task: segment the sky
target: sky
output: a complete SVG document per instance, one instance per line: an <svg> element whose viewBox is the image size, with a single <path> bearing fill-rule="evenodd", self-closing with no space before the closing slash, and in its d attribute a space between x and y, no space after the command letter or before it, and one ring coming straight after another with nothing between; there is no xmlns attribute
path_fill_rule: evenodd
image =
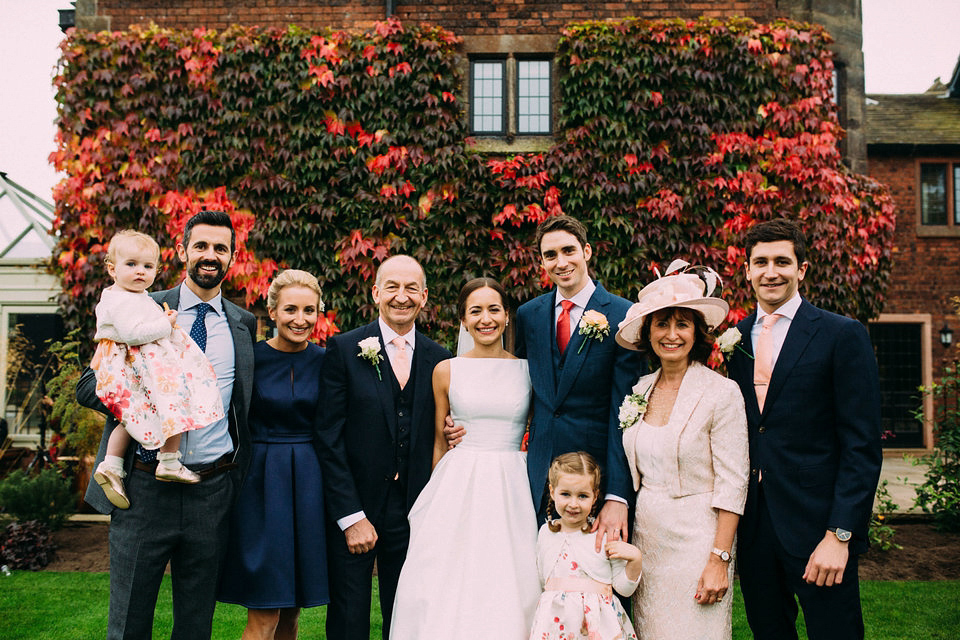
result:
<svg viewBox="0 0 960 640"><path fill-rule="evenodd" d="M52 80L62 38L58 25L58 9L71 8L69 0L0 0L0 109L0 168L14 181L48 201L52 201L51 190L60 177L46 161L54 145L56 109ZM863 42L866 93L921 93L939 76L944 82L950 77L960 54L960 0L863 0Z"/></svg>

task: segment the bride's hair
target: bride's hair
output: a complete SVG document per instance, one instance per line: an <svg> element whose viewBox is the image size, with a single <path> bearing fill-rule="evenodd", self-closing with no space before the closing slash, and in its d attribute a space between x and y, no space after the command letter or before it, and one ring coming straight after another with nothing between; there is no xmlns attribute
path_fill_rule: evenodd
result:
<svg viewBox="0 0 960 640"><path fill-rule="evenodd" d="M501 299L504 310L509 313L510 307L510 301L508 296L502 285L497 281L488 277L478 277L467 282L462 288L459 295L457 305L457 310L458 318L462 321L466 313L466 308L467 298L475 291L482 288L490 288L497 292Z"/></svg>
<svg viewBox="0 0 960 640"><path fill-rule="evenodd" d="M582 528L583 533L589 533L592 526L592 522L598 513L600 504L599 495L601 476L601 470L598 463L589 453L582 451L561 454L553 460L548 471L548 481L549 487L546 514L548 527L553 532L559 532L561 527L552 496L552 487L557 486L561 475L568 474L586 476L592 480L592 486L595 496L590 515Z"/></svg>

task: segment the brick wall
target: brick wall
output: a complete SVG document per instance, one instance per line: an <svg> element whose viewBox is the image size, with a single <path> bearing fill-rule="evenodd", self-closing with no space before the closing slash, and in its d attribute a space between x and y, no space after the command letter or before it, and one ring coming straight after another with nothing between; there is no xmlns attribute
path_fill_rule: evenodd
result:
<svg viewBox="0 0 960 640"><path fill-rule="evenodd" d="M394 0L394 14L404 22L437 24L450 29L460 35L497 35L507 32L520 34L555 33L570 21L638 16L649 18L679 17L693 18L703 15L718 17L745 16L764 22L784 13L777 10L777 0L670 0L606 2L546 2L530 0L495 1L458 0L405 2ZM83 10L78 2L78 25L83 26L81 18L89 20L92 28L123 30L134 24L155 23L163 27L184 28L204 27L222 29L232 24L284 27L292 23L311 28L329 26L339 28L364 29L385 17L385 3L381 0L334 0L321 3L308 0L169 0L163 3L152 0L85 0Z"/></svg>
<svg viewBox="0 0 960 640"><path fill-rule="evenodd" d="M960 341L960 324L950 301L951 296L960 296L960 237L917 237L917 198L918 182L916 158L903 156L870 156L868 160L870 176L887 185L896 202L897 212L893 269L883 313L930 313L932 317L932 354L935 371L939 363L955 359L957 354L955 349L945 350L939 343L938 330L947 322L954 330L954 342Z"/></svg>

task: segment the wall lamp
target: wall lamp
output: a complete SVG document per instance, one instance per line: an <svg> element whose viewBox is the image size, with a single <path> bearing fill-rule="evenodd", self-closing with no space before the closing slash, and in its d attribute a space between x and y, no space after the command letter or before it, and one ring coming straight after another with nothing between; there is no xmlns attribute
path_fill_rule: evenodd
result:
<svg viewBox="0 0 960 640"><path fill-rule="evenodd" d="M953 330L945 323L943 327L939 330L939 336L941 344L945 348L951 346L953 339Z"/></svg>

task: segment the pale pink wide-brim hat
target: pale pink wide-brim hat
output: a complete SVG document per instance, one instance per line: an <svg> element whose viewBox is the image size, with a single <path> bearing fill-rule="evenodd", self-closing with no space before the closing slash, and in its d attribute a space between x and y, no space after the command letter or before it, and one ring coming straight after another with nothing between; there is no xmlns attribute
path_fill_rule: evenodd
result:
<svg viewBox="0 0 960 640"><path fill-rule="evenodd" d="M722 283L717 273L708 267L692 267L683 260L675 260L668 268L666 275L657 279L643 288L638 296L638 301L629 309L616 334L616 342L629 350L637 350L644 318L653 312L672 307L679 307L691 309L700 313L704 318L709 330L713 330L725 320L730 306L718 296L722 288Z"/></svg>

